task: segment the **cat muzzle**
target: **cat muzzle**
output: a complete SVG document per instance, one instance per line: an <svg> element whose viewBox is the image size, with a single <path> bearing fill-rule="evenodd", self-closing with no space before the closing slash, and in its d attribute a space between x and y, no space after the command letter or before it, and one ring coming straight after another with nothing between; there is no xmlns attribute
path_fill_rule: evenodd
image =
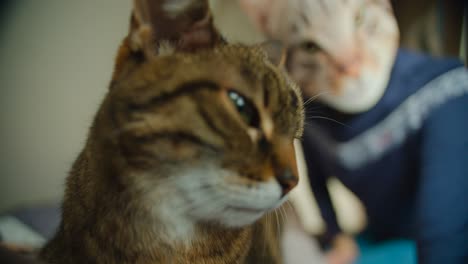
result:
<svg viewBox="0 0 468 264"><path fill-rule="evenodd" d="M285 169L284 171L278 174L277 173L276 179L281 187L282 191L282 197L283 197L293 189L298 183L298 179L293 173L290 169Z"/></svg>

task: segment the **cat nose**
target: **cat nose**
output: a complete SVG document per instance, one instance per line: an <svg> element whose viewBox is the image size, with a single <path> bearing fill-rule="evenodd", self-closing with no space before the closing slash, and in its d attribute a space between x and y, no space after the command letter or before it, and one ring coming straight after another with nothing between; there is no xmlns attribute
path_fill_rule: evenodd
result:
<svg viewBox="0 0 468 264"><path fill-rule="evenodd" d="M336 59L335 61L337 69L340 73L349 76L354 77L358 77L361 71L362 58L359 54L355 54L350 57L345 57L340 59Z"/></svg>
<svg viewBox="0 0 468 264"><path fill-rule="evenodd" d="M282 191L282 197L288 193L297 185L298 181L298 174L296 160L295 150L293 141L289 138L285 137L276 138L274 146L273 144L274 153L272 163L272 167L276 180L280 186Z"/></svg>
<svg viewBox="0 0 468 264"><path fill-rule="evenodd" d="M297 185L298 181L298 179L293 173L290 169L286 169L278 174L277 173L276 179L281 187L282 189L282 197L286 195L288 193Z"/></svg>
<svg viewBox="0 0 468 264"><path fill-rule="evenodd" d="M360 72L360 63L356 62L350 62L352 63L342 64L338 65L338 69L341 73L352 77L356 77L359 76Z"/></svg>

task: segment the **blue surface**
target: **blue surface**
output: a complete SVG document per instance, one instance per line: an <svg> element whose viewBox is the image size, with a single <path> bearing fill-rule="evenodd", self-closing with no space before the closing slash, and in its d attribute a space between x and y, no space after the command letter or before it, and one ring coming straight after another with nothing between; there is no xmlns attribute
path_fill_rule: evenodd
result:
<svg viewBox="0 0 468 264"><path fill-rule="evenodd" d="M378 243L374 243L364 238L358 238L357 240L360 250L361 255L355 263L358 264L396 264L394 263L403 264L416 264L416 245L414 241L408 240L391 240L384 242Z"/></svg>

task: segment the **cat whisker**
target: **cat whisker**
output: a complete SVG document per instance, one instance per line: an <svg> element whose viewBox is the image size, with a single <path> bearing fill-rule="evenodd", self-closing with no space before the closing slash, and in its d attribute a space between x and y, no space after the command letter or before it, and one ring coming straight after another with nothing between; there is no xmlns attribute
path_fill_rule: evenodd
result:
<svg viewBox="0 0 468 264"><path fill-rule="evenodd" d="M315 106L310 106L306 108L304 108L305 110L305 112L307 112L311 110L315 110L322 109L325 107L321 105L317 105Z"/></svg>
<svg viewBox="0 0 468 264"><path fill-rule="evenodd" d="M261 256L266 256L267 245L267 241L265 236L263 236L263 250L262 254L264 254ZM271 224L271 214L269 213L267 214L266 215L266 221L265 221L267 226L270 226Z"/></svg>
<svg viewBox="0 0 468 264"><path fill-rule="evenodd" d="M320 114L323 112L319 111L309 110L304 113L306 113L306 117L312 114Z"/></svg>
<svg viewBox="0 0 468 264"><path fill-rule="evenodd" d="M277 234L280 234L281 232L280 222L277 211L275 209L274 214L275 212L276 222L277 230Z"/></svg>
<svg viewBox="0 0 468 264"><path fill-rule="evenodd" d="M304 108L305 107L309 104L317 99L321 96L325 94L330 93L329 91L323 91L307 99L303 104Z"/></svg>
<svg viewBox="0 0 468 264"><path fill-rule="evenodd" d="M288 200L284 203L287 205L288 205L291 211L294 212L294 208L291 201L289 200Z"/></svg>
<svg viewBox="0 0 468 264"><path fill-rule="evenodd" d="M280 223L284 223L285 220L281 210L280 208L282 207L279 207L275 210L278 214L278 219L279 217L280 221L283 221Z"/></svg>
<svg viewBox="0 0 468 264"><path fill-rule="evenodd" d="M344 123L338 121L334 119L322 116L309 116L311 117L307 117L306 120L317 119L322 119L334 122L348 128L350 128L352 127Z"/></svg>
<svg viewBox="0 0 468 264"><path fill-rule="evenodd" d="M283 207L278 208L280 209L284 217L284 221L283 219L284 222L288 222L289 218L288 220L288 215L286 209Z"/></svg>

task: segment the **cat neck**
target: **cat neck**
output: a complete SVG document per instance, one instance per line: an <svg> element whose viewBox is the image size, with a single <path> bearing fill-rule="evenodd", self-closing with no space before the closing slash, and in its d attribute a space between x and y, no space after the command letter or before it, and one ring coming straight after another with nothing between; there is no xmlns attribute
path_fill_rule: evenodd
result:
<svg viewBox="0 0 468 264"><path fill-rule="evenodd" d="M67 258L66 263L223 263L239 263L249 252L253 226L232 229L211 223L194 223L187 218L171 214L170 203L167 208L145 208L144 203L138 203L137 194L125 191L126 182L119 182L120 176L115 174L124 171L109 162L105 157L110 157L105 153L93 152L90 147L83 151L74 165L67 181L67 187L63 209L63 217L60 229L55 238L45 247L47 254L43 256L52 263L63 263L59 261L53 262L58 258ZM172 197L161 197L167 200Z"/></svg>

